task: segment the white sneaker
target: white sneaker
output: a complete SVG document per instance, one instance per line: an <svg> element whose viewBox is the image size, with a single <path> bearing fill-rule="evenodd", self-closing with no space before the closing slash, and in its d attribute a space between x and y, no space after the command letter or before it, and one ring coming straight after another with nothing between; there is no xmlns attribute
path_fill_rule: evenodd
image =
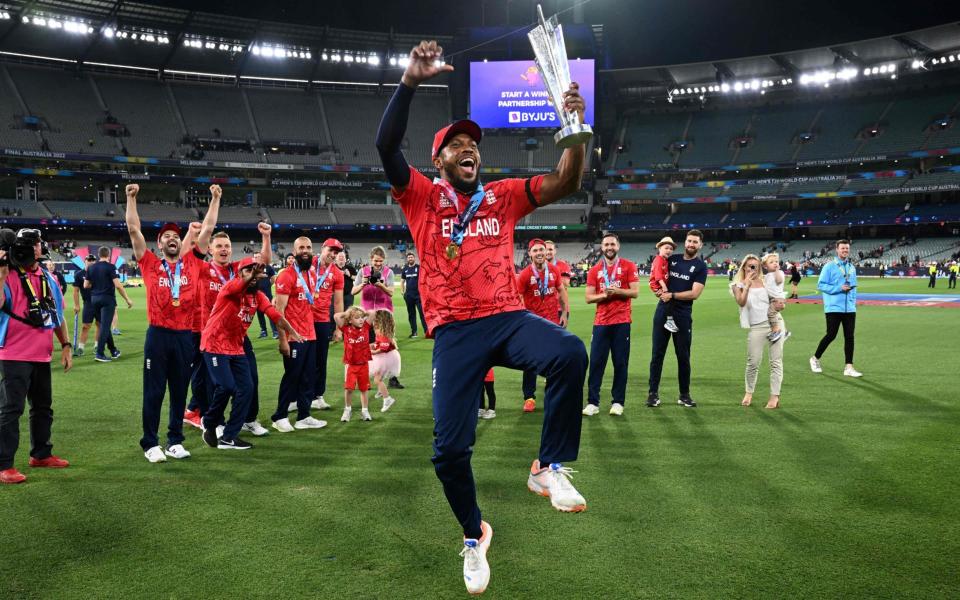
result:
<svg viewBox="0 0 960 600"><path fill-rule="evenodd" d="M372 418L370 414L368 409L361 409L361 413L362 421L372 421Z"/></svg>
<svg viewBox="0 0 960 600"><path fill-rule="evenodd" d="M191 453L184 448L181 444L176 444L168 447L164 450L164 455L177 459L184 459L190 457Z"/></svg>
<svg viewBox="0 0 960 600"><path fill-rule="evenodd" d="M596 415L600 412L599 407L593 404L588 403L582 411L582 415L587 416L592 416Z"/></svg>
<svg viewBox="0 0 960 600"><path fill-rule="evenodd" d="M679 329L672 318L668 318L664 325L664 329L672 333L676 333L679 332Z"/></svg>
<svg viewBox="0 0 960 600"><path fill-rule="evenodd" d="M609 414L613 416L622 416L624 410L624 406L619 403L613 403L610 409Z"/></svg>
<svg viewBox="0 0 960 600"><path fill-rule="evenodd" d="M161 447L159 446L154 446L146 451L144 455L149 462L154 463L166 462L166 457Z"/></svg>
<svg viewBox="0 0 960 600"><path fill-rule="evenodd" d="M560 464L554 463L545 468L541 467L539 460L535 460L532 464L528 478L528 489L535 493L549 498L554 508L563 512L580 512L586 509L586 503L584 498L574 487L570 481L572 469L564 467Z"/></svg>
<svg viewBox="0 0 960 600"><path fill-rule="evenodd" d="M349 422L351 418L352 412L352 408L350 407L345 407L340 420L342 422Z"/></svg>
<svg viewBox="0 0 960 600"><path fill-rule="evenodd" d="M325 427L328 423L325 421L316 419L312 417L307 417L307 418L296 421L294 425L294 429L317 429Z"/></svg>
<svg viewBox="0 0 960 600"><path fill-rule="evenodd" d="M376 391L374 398L377 399L383 398L382 394L378 391L377 393Z"/></svg>
<svg viewBox="0 0 960 600"><path fill-rule="evenodd" d="M387 396L389 397L384 398L382 407L380 412L386 412L395 404L396 400L391 396Z"/></svg>
<svg viewBox="0 0 960 600"><path fill-rule="evenodd" d="M257 437L268 435L270 432L257 421L253 421L248 423L244 423L242 427L242 431L248 432Z"/></svg>
<svg viewBox="0 0 960 600"><path fill-rule="evenodd" d="M216 427L216 435L219 440L222 437L225 430L225 426L224 425L220 425Z"/></svg>
<svg viewBox="0 0 960 600"><path fill-rule="evenodd" d="M811 357L809 360L810 367L812 372L817 373L822 373L822 367L819 360L815 357Z"/></svg>
<svg viewBox="0 0 960 600"><path fill-rule="evenodd" d="M294 412L298 411L298 404L295 402L293 402L288 405L288 411L290 412Z"/></svg>
<svg viewBox="0 0 960 600"><path fill-rule="evenodd" d="M853 366L845 366L843 373L844 376L859 378L863 376L863 374L855 369Z"/></svg>
<svg viewBox="0 0 960 600"><path fill-rule="evenodd" d="M472 595L478 595L484 592L488 586L490 575L490 570L486 555L492 539L493 532L489 524L483 521L481 523L482 535L480 539L464 539L463 548L460 554L464 559L463 578L468 592Z"/></svg>
<svg viewBox="0 0 960 600"><path fill-rule="evenodd" d="M294 431L294 427L291 424L288 418L284 418L279 420L272 423L273 428L282 433Z"/></svg>
<svg viewBox="0 0 960 600"><path fill-rule="evenodd" d="M483 408L479 409L478 410L478 418L483 418L486 412L485 409L481 409Z"/></svg>
<svg viewBox="0 0 960 600"><path fill-rule="evenodd" d="M313 409L324 410L328 410L332 408L330 404L327 403L322 395L317 397L312 401L311 406Z"/></svg>
<svg viewBox="0 0 960 600"><path fill-rule="evenodd" d="M486 409L488 410L483 411L482 419L487 420L493 419L497 416L495 410L490 409Z"/></svg>

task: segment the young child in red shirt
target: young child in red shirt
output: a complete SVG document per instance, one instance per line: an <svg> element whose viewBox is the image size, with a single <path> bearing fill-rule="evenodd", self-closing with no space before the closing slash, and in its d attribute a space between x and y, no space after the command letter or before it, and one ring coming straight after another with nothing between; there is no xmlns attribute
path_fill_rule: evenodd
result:
<svg viewBox="0 0 960 600"><path fill-rule="evenodd" d="M650 288L658 298L664 292L668 291L669 269L668 259L672 254L675 249L675 243L668 235L659 241L656 245L658 252L657 256L653 260L649 281ZM674 321L672 312L673 308L672 304L668 301L666 308L666 321L663 327L674 334L679 331Z"/></svg>
<svg viewBox="0 0 960 600"><path fill-rule="evenodd" d="M373 378L378 390L377 396L383 398L382 412L386 412L395 403L395 399L391 396L386 384L392 377L398 377L401 370L401 358L397 347L394 318L390 311L383 309L379 309L374 312L373 324L376 338L371 347L372 357L369 370Z"/></svg>
<svg viewBox="0 0 960 600"><path fill-rule="evenodd" d="M373 421L368 409L369 371L369 362L372 358L370 334L370 326L373 322L375 310L365 311L357 306L351 306L343 312L334 314L335 323L343 334L345 374L345 406L340 422L349 422L352 415L352 393L355 388L360 390L361 406L361 416L363 421Z"/></svg>

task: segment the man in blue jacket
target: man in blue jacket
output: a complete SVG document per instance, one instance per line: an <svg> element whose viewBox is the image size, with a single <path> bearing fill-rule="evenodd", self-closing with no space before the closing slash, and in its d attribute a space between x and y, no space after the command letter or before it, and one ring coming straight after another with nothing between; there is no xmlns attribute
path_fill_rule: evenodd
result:
<svg viewBox="0 0 960 600"><path fill-rule="evenodd" d="M844 341L845 365L843 375L858 378L863 375L854 368L853 363L857 283L856 268L848 259L850 251L850 240L842 239L836 242L836 258L824 264L821 270L818 282L818 290L822 293L827 329L826 333L820 342L814 356L810 358L810 368L815 373L822 373L820 359L832 341L836 338L839 328L843 327Z"/></svg>

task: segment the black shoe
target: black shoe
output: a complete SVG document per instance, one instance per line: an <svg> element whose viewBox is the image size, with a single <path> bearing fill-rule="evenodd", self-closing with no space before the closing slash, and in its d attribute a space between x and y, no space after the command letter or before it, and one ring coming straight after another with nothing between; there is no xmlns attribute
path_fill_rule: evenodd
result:
<svg viewBox="0 0 960 600"><path fill-rule="evenodd" d="M693 408L697 406L696 402L691 398L689 394L681 394L678 399L678 404L685 407L689 407Z"/></svg>
<svg viewBox="0 0 960 600"><path fill-rule="evenodd" d="M216 427L208 427L204 424L204 429L202 434L202 438L204 442L210 447L214 448L218 446L218 441L216 431ZM203 424L203 421L200 422Z"/></svg>
<svg viewBox="0 0 960 600"><path fill-rule="evenodd" d="M219 449L232 450L242 450L251 449L253 445L240 438L236 438L232 440L227 440L223 438L220 438L217 443L216 447Z"/></svg>
<svg viewBox="0 0 960 600"><path fill-rule="evenodd" d="M647 404L648 407L658 407L660 404L660 400L659 396L657 392L652 392L652 391L648 393Z"/></svg>
<svg viewBox="0 0 960 600"><path fill-rule="evenodd" d="M391 377L388 383L388 388L401 389L406 389L399 381L397 377Z"/></svg>
<svg viewBox="0 0 960 600"><path fill-rule="evenodd" d="M259 337L260 339L264 339L268 337L268 335L267 331L263 330L260 331Z"/></svg>

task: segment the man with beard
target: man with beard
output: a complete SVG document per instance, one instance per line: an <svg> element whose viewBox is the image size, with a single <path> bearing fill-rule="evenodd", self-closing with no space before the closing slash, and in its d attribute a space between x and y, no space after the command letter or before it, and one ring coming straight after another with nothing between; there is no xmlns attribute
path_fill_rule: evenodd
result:
<svg viewBox="0 0 960 600"><path fill-rule="evenodd" d="M181 256L180 228L173 222L162 226L156 239L161 259L148 250L142 231L136 204L139 184L126 185L126 223L135 257L140 268L147 296L148 328L145 337L143 383L143 435L140 444L149 462L164 462L167 456L179 459L191 456L183 446L183 417L190 378L190 362L193 355L192 332L198 298L197 270L201 268L213 227L207 224L191 223L187 241L196 240L195 248ZM168 386L170 391L167 445L163 450L158 444L158 431L164 394Z"/></svg>
<svg viewBox="0 0 960 600"><path fill-rule="evenodd" d="M250 449L253 445L238 437L241 430L250 431L255 435L263 435L249 428L249 404L253 401L258 383L255 362L251 363L252 353L247 350L250 343L246 333L257 311L265 312L272 322L278 323L290 339L300 341L299 335L271 304L269 300L257 287L257 279L266 277L264 265L256 263L249 257L230 265L231 275L236 274L229 282L223 283L203 330L201 346L213 389L210 407L204 417L203 440L208 445L219 449L234 450ZM232 399L231 415L220 433L217 427L223 422L226 405Z"/></svg>
<svg viewBox="0 0 960 600"><path fill-rule="evenodd" d="M653 318L653 346L649 378L648 407L656 407L660 405L659 387L663 363L667 347L672 336L678 364L679 399L678 404L685 407L697 407L690 395L690 352L692 337L692 306L703 290L706 282L707 270L706 264L698 255L703 243L703 234L695 229L688 232L685 241L683 255L673 254L668 260L669 270L668 291L662 293ZM673 311L674 321L679 331L672 333L664 328L667 315L666 302L674 302Z"/></svg>
<svg viewBox="0 0 960 600"><path fill-rule="evenodd" d="M596 313L591 340L590 367L588 382L588 403L581 413L586 416L599 414L600 390L608 356L612 357L614 370L610 415L619 416L623 414L625 399L630 348L630 332L632 320L632 300L639 296L639 277L636 264L618 256L620 246L618 236L608 232L601 241L602 260L588 271L585 296L587 304L597 304Z"/></svg>
<svg viewBox="0 0 960 600"><path fill-rule="evenodd" d="M331 319L331 306L334 313L343 312L344 275L335 264L336 258L343 250L342 244L334 238L328 238L323 244L320 255L313 258L312 274L314 282L313 295L313 323L316 339L314 386L312 392L309 396L312 400L311 407L322 410L331 409L330 405L325 402L324 395L326 390L328 353L331 337L343 335L334 333L334 325ZM289 410L294 410L295 406L291 405Z"/></svg>
<svg viewBox="0 0 960 600"><path fill-rule="evenodd" d="M546 260L546 247L543 240L535 238L528 243L528 253L532 262L517 275L517 286L525 307L529 311L561 327L566 327L566 316L569 312L567 295L560 270ZM524 399L523 412L534 412L536 405L536 392L537 372L531 368L523 371L522 390Z"/></svg>
<svg viewBox="0 0 960 600"><path fill-rule="evenodd" d="M316 334L314 326L313 302L315 298L316 274L313 268L312 242L309 238L301 237L294 241L293 265L283 269L277 277L274 304L278 311L301 337L302 341L291 341L283 330L280 331L279 350L283 357L284 372L279 387L277 411L271 417L274 429L282 433L292 432L296 429L323 428L327 423L309 416L314 385L316 362ZM292 426L288 417L291 405L297 405L297 419Z"/></svg>
<svg viewBox="0 0 960 600"><path fill-rule="evenodd" d="M200 309L201 331L205 328L220 292L224 285L235 278L239 270L239 261L232 262L232 244L228 234L222 231L214 234L211 239L210 246L211 259L207 266L199 270L198 275L200 283ZM243 346L246 362L249 366L253 384L252 398L247 404L249 411L243 424L243 429L256 436L266 435L268 431L257 421L259 410L258 377L256 357L250 340L244 335ZM214 391L213 381L209 379L207 365L201 351L201 340L197 339L197 350L200 354L196 359L201 365L194 364L194 373L200 372L204 383L207 401L206 406L194 408L194 413L186 413L184 419L203 429L203 423L199 422L201 417L208 414L211 406L209 401ZM257 226L262 238L261 251L257 254L263 259L269 262L271 255L271 226L265 223L261 223ZM211 208L206 215L210 216Z"/></svg>
<svg viewBox="0 0 960 600"><path fill-rule="evenodd" d="M570 286L573 270L570 264L565 261L556 258L557 250L555 242L548 240L544 241L546 251L545 255L548 262L559 270L565 295ZM569 302L565 303L567 313L561 316L563 323L561 326L566 328L570 317L569 311L570 307Z"/></svg>
<svg viewBox="0 0 960 600"><path fill-rule="evenodd" d="M580 186L584 166L585 146L579 145L564 150L556 171L528 179L504 179L482 186L479 181L481 128L468 119L446 126L435 134L431 156L440 176L432 181L408 165L401 150L411 102L417 85L453 67L438 62L443 50L432 40L413 48L401 82L386 109L377 136L377 147L394 195L405 215L421 259L419 288L430 333L435 337L433 360L434 465L448 501L463 530L464 583L471 594L484 592L491 576L486 556L492 536L491 526L480 517L471 463L484 376L495 365L523 370L530 369L547 378L545 410L539 455L530 468L527 483L529 490L549 498L555 509L568 512L584 511L586 502L569 480L570 469L560 464L577 458L580 437L582 390L587 361L584 345L576 336L526 311L516 289L513 234L517 222L537 208L574 193ZM565 109L583 116L584 102L575 83L565 94Z"/></svg>

